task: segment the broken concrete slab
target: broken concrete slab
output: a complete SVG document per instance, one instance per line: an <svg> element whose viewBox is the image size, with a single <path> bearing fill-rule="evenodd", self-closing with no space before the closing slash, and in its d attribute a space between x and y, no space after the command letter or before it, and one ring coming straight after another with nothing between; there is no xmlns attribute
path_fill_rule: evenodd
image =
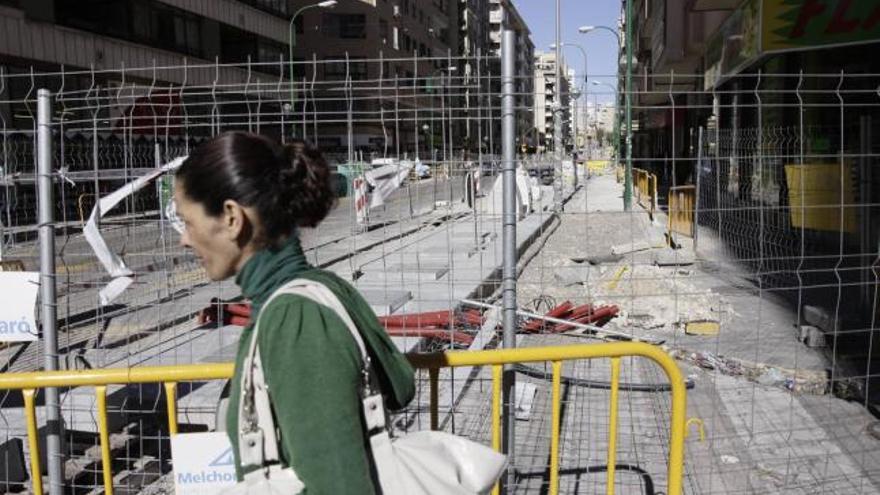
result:
<svg viewBox="0 0 880 495"><path fill-rule="evenodd" d="M685 323L685 333L691 335L713 336L718 334L720 330L720 324L718 321L704 320L699 321L690 321Z"/></svg>
<svg viewBox="0 0 880 495"><path fill-rule="evenodd" d="M689 250L665 248L654 253L654 264L661 267L672 266L687 266L695 264L695 256L693 252Z"/></svg>
<svg viewBox="0 0 880 495"><path fill-rule="evenodd" d="M553 275L554 279L563 286L569 286L578 284L583 285L587 283L590 278L590 265L586 266L564 266L556 268Z"/></svg>
<svg viewBox="0 0 880 495"><path fill-rule="evenodd" d="M811 348L815 348L824 347L826 344L824 332L815 326L809 325L801 325L798 330L798 340Z"/></svg>
<svg viewBox="0 0 880 495"><path fill-rule="evenodd" d="M405 262L407 263L389 264L383 267L381 264L371 264L363 269L369 276L389 279L402 278L406 280L413 279L429 279L438 280L444 276L449 272L449 263L427 263Z"/></svg>
<svg viewBox="0 0 880 495"><path fill-rule="evenodd" d="M832 333L841 328L839 319L835 320L834 316L821 307L809 305L803 305L801 312L803 320L807 323L821 329L827 333Z"/></svg>
<svg viewBox="0 0 880 495"><path fill-rule="evenodd" d="M621 255L636 252L645 251L651 249L665 247L667 242L663 241L651 240L641 240L612 246L611 251L611 255Z"/></svg>
<svg viewBox="0 0 880 495"><path fill-rule="evenodd" d="M572 261L576 263L588 263L595 266L603 264L607 264L616 263L624 258L621 254L608 254L606 255L600 255L585 257L579 257L571 258Z"/></svg>
<svg viewBox="0 0 880 495"><path fill-rule="evenodd" d="M392 314L401 308L412 299L412 295L411 291L401 290L362 289L361 293L378 317L379 316L386 316Z"/></svg>

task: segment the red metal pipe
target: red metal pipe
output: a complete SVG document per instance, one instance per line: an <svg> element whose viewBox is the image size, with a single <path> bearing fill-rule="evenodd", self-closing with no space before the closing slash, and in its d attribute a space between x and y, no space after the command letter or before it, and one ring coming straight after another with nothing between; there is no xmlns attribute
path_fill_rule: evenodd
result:
<svg viewBox="0 0 880 495"><path fill-rule="evenodd" d="M438 327L448 327L451 322L451 316L452 312L448 310L438 311L384 316L378 317L380 324L386 327L408 327L415 328Z"/></svg>
<svg viewBox="0 0 880 495"><path fill-rule="evenodd" d="M385 329L390 336L405 337L431 338L433 339L450 341L454 343L465 345L469 345L473 342L474 337L463 332L438 329L410 328L393 327Z"/></svg>
<svg viewBox="0 0 880 495"><path fill-rule="evenodd" d="M551 310L544 316L556 318L563 318L570 312L573 307L573 303L570 301L566 301ZM522 331L531 332L539 331L546 324L545 320L538 319L536 318L524 325Z"/></svg>
<svg viewBox="0 0 880 495"><path fill-rule="evenodd" d="M250 303L229 303L222 306L226 313L238 316L249 318L251 317L251 312L252 308Z"/></svg>
<svg viewBox="0 0 880 495"><path fill-rule="evenodd" d="M617 315L619 311L618 307L613 305L598 307L592 312L588 314L572 320L574 323L585 324L593 324L604 319L609 319ZM553 333L557 333L572 330L578 327L568 324L558 324L550 331Z"/></svg>
<svg viewBox="0 0 880 495"><path fill-rule="evenodd" d="M482 325L484 320L479 311L470 310L457 314L448 310L417 313L384 316L378 317L380 324L387 328L398 328L402 327L413 328L446 328L454 326L458 323L465 325L476 326Z"/></svg>

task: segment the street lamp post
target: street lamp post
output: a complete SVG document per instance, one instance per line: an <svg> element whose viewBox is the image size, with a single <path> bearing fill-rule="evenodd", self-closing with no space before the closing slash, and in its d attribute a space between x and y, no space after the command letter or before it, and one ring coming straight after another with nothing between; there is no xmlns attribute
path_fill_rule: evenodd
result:
<svg viewBox="0 0 880 495"><path fill-rule="evenodd" d="M631 103L632 65L632 2L627 1L626 4L626 28L627 32L626 55L625 103L626 111L626 168L624 176L624 209L628 211L631 209L632 197L632 126ZM607 26L588 26L579 27L579 33L585 34L597 30L604 30L613 34L618 42L618 55L621 52L622 42L620 35L617 31Z"/></svg>
<svg viewBox="0 0 880 495"><path fill-rule="evenodd" d="M619 110L618 101L615 95L614 103L614 132L613 136L615 153L619 160ZM611 89L612 94L617 95L617 89L613 86L607 83L595 80L590 83L595 86L605 86Z"/></svg>
<svg viewBox="0 0 880 495"><path fill-rule="evenodd" d="M588 85L586 84L588 80L588 58L586 50L580 44L568 42L561 42L559 45L563 47L568 46L577 48L582 54L584 61L584 76L581 93L585 96L585 102L588 102ZM556 43L550 45L551 50L556 48ZM577 138L575 135L575 144L574 149L577 149ZM576 178L577 174L575 172L575 182ZM575 107L578 105L575 102ZM576 159L575 161L575 168L576 166ZM580 96L579 94L576 98ZM575 123L577 122L575 118Z"/></svg>
<svg viewBox="0 0 880 495"><path fill-rule="evenodd" d="M297 10L290 19L289 26L289 55L290 101L290 110L292 114L295 110L295 95L294 72L294 48L296 43L295 26L295 20L299 14L308 9L313 8L333 8L338 4L337 0L327 0L304 6ZM295 129L295 124L291 124L293 125Z"/></svg>

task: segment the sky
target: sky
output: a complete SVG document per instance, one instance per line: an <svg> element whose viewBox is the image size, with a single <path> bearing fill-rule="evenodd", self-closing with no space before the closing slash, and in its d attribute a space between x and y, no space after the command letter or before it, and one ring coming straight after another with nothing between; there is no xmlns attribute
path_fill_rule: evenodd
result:
<svg viewBox="0 0 880 495"><path fill-rule="evenodd" d="M617 42L612 34L603 30L598 30L585 34L578 33L578 27L585 25L604 25L616 29L621 6L621 0L560 0L561 26L560 38L563 43L576 43L581 45L587 53L588 75L590 80L596 79L615 85ZM514 0L515 5L531 30L532 39L536 50L549 51L549 45L556 41L556 0ZM580 81L585 73L583 54L575 47L564 47L563 55L565 62L577 72ZM596 93L600 102L612 100L610 88L590 85L589 90L590 94L589 101L592 102Z"/></svg>

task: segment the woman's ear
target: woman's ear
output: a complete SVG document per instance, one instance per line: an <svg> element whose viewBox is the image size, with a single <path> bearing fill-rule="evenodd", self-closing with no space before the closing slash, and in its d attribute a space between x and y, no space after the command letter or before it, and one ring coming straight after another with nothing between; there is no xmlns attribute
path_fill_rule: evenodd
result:
<svg viewBox="0 0 880 495"><path fill-rule="evenodd" d="M241 204L233 200L226 199L223 204L222 222L223 236L229 240L238 243L241 241L240 236L244 233L251 231L250 220Z"/></svg>

